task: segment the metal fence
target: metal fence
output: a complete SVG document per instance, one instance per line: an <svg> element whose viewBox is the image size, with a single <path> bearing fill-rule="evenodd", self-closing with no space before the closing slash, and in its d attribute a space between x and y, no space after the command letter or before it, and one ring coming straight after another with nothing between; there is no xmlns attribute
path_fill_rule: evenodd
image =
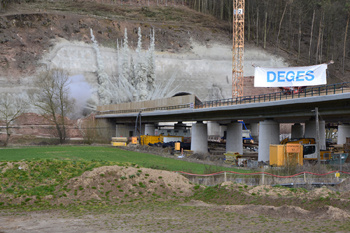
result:
<svg viewBox="0 0 350 233"><path fill-rule="evenodd" d="M257 103L284 100L292 99L309 97L318 96L330 95L350 92L350 82L344 82L346 83L323 85L324 86L311 87L303 89L301 92L295 93L291 90L289 93L277 92L265 94L250 96L245 96L241 97L224 99L208 101L203 102L194 108L204 108L225 106L252 103Z"/></svg>
<svg viewBox="0 0 350 233"><path fill-rule="evenodd" d="M241 173L230 171L224 171L211 174L193 174L185 172L179 171L175 172L183 175L187 178L193 183L197 184L210 185L208 186L215 185L228 181L244 184L251 185L269 185L286 184L294 186L317 185L321 186L324 185L335 185L340 183L346 178L350 175L350 172L341 171L337 170L322 174L312 173L307 171L288 176L282 176L269 173L265 172L245 173ZM339 172L339 177L334 176ZM343 176L340 179L340 174Z"/></svg>

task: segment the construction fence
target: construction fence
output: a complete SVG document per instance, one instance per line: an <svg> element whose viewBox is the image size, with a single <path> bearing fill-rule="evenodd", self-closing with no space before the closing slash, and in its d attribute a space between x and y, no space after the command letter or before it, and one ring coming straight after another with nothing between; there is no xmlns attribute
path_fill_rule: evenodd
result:
<svg viewBox="0 0 350 233"><path fill-rule="evenodd" d="M340 183L347 178L350 174L350 172L342 171L332 171L322 174L313 173L307 171L288 176L282 176L273 174L266 172L242 173L231 171L223 171L210 174L195 174L179 171L175 172L181 174L190 180L190 182L197 184L212 186L220 184L224 182L229 181L249 185L284 185L288 184L292 186L303 186L308 184L313 185L335 185Z"/></svg>

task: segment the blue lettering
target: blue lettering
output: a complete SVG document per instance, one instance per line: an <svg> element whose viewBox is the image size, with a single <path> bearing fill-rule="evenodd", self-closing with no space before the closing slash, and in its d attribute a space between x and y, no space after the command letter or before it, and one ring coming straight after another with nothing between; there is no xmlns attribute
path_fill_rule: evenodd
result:
<svg viewBox="0 0 350 233"><path fill-rule="evenodd" d="M286 80L290 82L293 81L294 81L295 75L296 74L292 71L289 71L286 76ZM288 78L289 76L290 73L292 75L290 76L291 78L292 79Z"/></svg>
<svg viewBox="0 0 350 233"><path fill-rule="evenodd" d="M298 71L297 73L296 80L297 82L302 81L303 81L305 80L299 77L302 76L303 76L305 72L306 71Z"/></svg>
<svg viewBox="0 0 350 233"><path fill-rule="evenodd" d="M276 74L274 72L270 71L268 71L267 74L267 82L274 82L276 79ZM270 78L271 73L273 75L273 79Z"/></svg>
<svg viewBox="0 0 350 233"><path fill-rule="evenodd" d="M311 81L315 78L313 74L314 74L314 71L310 70L306 72L306 77L304 78L308 81ZM310 78L307 77L308 75L309 77Z"/></svg>
<svg viewBox="0 0 350 233"><path fill-rule="evenodd" d="M284 77L285 71L278 71L278 82L285 82Z"/></svg>

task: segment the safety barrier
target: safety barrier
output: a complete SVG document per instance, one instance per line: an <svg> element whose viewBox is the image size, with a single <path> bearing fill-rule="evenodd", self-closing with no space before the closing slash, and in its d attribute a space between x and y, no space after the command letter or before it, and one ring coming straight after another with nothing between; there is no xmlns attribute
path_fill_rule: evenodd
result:
<svg viewBox="0 0 350 233"><path fill-rule="evenodd" d="M224 99L208 101L203 102L195 107L198 108L205 108L225 106L233 105L237 105L251 103L257 103L284 100L308 97L330 95L337 94L346 93L350 92L350 83L348 82L337 84L332 84L314 87L305 88L297 93L294 93L294 91L290 91L289 93L277 92L265 94L250 96L245 96L241 97Z"/></svg>
<svg viewBox="0 0 350 233"><path fill-rule="evenodd" d="M231 171L223 171L210 174L196 174L180 171L175 172L185 176L193 183L208 185L215 185L219 184L223 182L230 181L238 183L242 183L250 185L262 185L285 184L285 183L304 184L302 185L315 183L324 184L336 184L340 183L343 179L336 177L324 177L336 173L342 173L350 176L350 172L335 170L337 171L331 171L327 173L321 174L306 171L302 172L292 175L285 176L277 175L262 171L263 172L243 173Z"/></svg>
<svg viewBox="0 0 350 233"><path fill-rule="evenodd" d="M228 173L230 173L238 175L268 175L279 178L291 178L297 176L299 176L305 174L309 174L319 176L324 176L335 173L342 173L350 175L350 172L340 171L332 171L327 173L321 174L314 173L306 171L298 173L293 175L287 176L281 176L265 172L246 173L242 173L231 171L221 171L216 173L208 174L194 174L181 171L176 171L176 173L184 174L192 176L210 176Z"/></svg>

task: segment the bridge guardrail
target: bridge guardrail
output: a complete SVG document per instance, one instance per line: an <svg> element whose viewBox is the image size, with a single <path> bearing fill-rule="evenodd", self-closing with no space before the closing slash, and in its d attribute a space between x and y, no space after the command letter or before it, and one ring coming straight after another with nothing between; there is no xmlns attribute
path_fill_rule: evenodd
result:
<svg viewBox="0 0 350 233"><path fill-rule="evenodd" d="M344 93L345 92L350 92L350 82L345 82L347 83L332 84L314 87L310 87L306 88L301 92L295 93L291 90L290 94L285 94L282 92L277 92L265 94L250 96L245 96L241 97L224 99L208 101L203 102L194 108L201 108L216 107L234 105L250 103L255 103L276 101L281 100L301 98L307 97L327 95Z"/></svg>
<svg viewBox="0 0 350 233"><path fill-rule="evenodd" d="M215 107L237 105L251 103L255 103L268 102L282 100L301 98L316 96L330 95L350 92L350 82L343 82L345 83L333 84L305 88L302 92L294 93L292 90L289 95L282 92L277 92L265 94L251 96L247 96L208 101L203 102L194 106L195 109ZM113 110L101 111L97 112L97 115L116 114L132 113L157 111L166 110L166 111L171 110L190 108L190 104L184 104L182 105L178 105L162 107L150 108L139 109L119 110Z"/></svg>

